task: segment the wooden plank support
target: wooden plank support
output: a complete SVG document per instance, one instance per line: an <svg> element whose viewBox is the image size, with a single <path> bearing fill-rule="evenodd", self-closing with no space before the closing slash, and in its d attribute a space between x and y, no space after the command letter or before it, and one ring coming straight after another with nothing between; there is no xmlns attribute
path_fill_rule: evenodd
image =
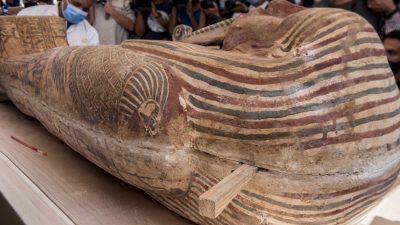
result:
<svg viewBox="0 0 400 225"><path fill-rule="evenodd" d="M218 217L219 215L224 209L231 201L254 176L258 168L244 164L237 169L222 180L217 184L204 193L199 197L199 213L203 216L214 219Z"/></svg>

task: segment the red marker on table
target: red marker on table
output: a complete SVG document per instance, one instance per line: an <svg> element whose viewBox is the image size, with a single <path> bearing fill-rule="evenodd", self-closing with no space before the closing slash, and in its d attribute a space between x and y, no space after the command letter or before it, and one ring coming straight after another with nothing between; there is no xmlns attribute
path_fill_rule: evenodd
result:
<svg viewBox="0 0 400 225"><path fill-rule="evenodd" d="M47 152L42 151L33 146L30 145L17 138L13 136L10 136L11 138L12 139L28 148L36 152L41 154L42 155L47 156Z"/></svg>

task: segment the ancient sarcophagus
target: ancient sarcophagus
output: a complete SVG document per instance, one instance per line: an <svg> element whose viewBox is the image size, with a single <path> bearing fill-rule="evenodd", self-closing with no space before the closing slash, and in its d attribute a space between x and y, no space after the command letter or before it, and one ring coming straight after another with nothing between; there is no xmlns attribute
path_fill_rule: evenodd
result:
<svg viewBox="0 0 400 225"><path fill-rule="evenodd" d="M276 0L265 13L260 11L193 32L183 28L174 35L179 42L132 40L116 46L62 47L66 42L56 42L62 22L54 23L55 28L40 35L48 37L49 47L29 48L28 36L19 36L23 25L17 22L25 18L0 17L0 98L9 99L23 112L38 119L47 129L85 157L113 175L144 190L170 209L199 224L351 224L384 195L398 176L400 155L399 143L400 109L399 92L387 62L380 39L368 23L353 13L332 9L304 9L291 6ZM222 198L233 192L226 202L227 206L216 204L210 211L223 211L212 216L198 208L210 206L198 199L219 195L212 187L220 188ZM222 50L184 42L200 44L222 42ZM55 18L41 18L38 26L48 26ZM7 44L11 37L15 39L13 47ZM24 50L13 54L13 49Z"/></svg>

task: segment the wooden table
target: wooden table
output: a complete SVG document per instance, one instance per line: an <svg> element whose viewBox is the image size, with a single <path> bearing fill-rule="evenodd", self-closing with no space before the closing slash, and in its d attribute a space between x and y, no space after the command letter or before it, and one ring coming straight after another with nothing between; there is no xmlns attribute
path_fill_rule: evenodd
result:
<svg viewBox="0 0 400 225"><path fill-rule="evenodd" d="M5 200L9 203L23 222L28 225L48 225L69 224L92 225L120 225L124 224L135 225L186 225L193 224L162 206L143 192L113 177L85 159L46 131L44 127L37 121L23 115L10 103L0 103L0 191L5 198L0 197L0 223L18 225L18 219L12 218L12 212L2 209ZM359 225L400 225L400 178L391 191L380 204L371 211ZM9 137L13 136L47 153L47 157L24 146Z"/></svg>

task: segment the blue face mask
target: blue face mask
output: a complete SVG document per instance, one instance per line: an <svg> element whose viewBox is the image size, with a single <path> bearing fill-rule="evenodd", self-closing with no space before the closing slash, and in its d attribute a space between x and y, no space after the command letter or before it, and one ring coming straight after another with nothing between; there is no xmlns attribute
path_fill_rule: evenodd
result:
<svg viewBox="0 0 400 225"><path fill-rule="evenodd" d="M86 17L88 13L86 12L67 2L67 6L63 13L64 18L69 22L73 24L77 24L83 21Z"/></svg>

